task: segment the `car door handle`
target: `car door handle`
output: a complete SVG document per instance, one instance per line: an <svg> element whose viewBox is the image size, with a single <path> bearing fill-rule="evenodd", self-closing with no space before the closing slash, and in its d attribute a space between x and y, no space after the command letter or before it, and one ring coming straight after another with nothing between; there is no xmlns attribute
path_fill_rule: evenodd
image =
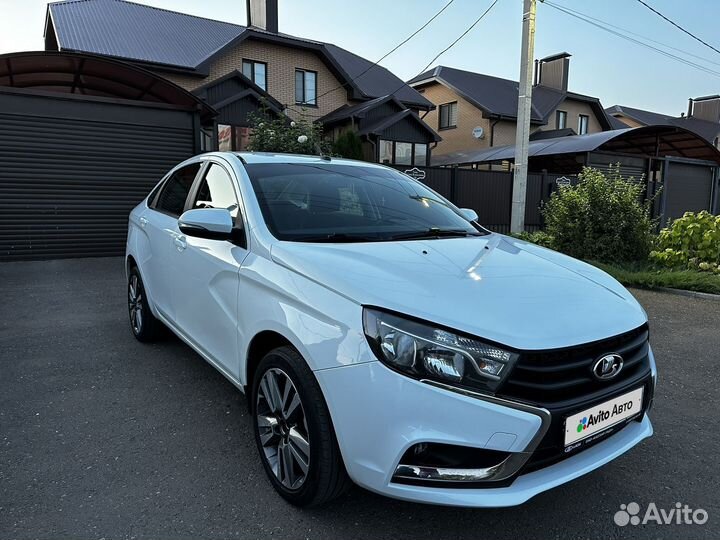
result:
<svg viewBox="0 0 720 540"><path fill-rule="evenodd" d="M140 217L139 220L141 227L143 228L147 225L148 221L147 218L143 217Z"/></svg>
<svg viewBox="0 0 720 540"><path fill-rule="evenodd" d="M186 238L183 235L179 235L174 238L174 243L178 251L183 251L187 246Z"/></svg>

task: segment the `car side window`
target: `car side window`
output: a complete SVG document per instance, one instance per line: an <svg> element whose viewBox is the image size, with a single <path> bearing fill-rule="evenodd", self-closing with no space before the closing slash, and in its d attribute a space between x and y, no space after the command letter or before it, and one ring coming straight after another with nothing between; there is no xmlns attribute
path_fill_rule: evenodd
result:
<svg viewBox="0 0 720 540"><path fill-rule="evenodd" d="M234 188L232 179L223 167L213 163L209 167L199 185L191 207L194 208L221 208L229 210L233 218L237 218L239 206Z"/></svg>
<svg viewBox="0 0 720 540"><path fill-rule="evenodd" d="M187 198L195 178L201 167L201 163L194 163L181 168L174 172L166 182L161 191L153 208L174 216L180 216L183 212Z"/></svg>

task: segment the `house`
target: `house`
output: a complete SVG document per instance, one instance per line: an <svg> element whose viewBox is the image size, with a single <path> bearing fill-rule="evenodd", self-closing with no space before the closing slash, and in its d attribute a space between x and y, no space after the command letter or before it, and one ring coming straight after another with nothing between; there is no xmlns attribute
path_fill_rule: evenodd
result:
<svg viewBox="0 0 720 540"><path fill-rule="evenodd" d="M431 146L441 139L418 115L433 108L432 102L384 68L336 45L284 34L278 30L278 0L247 0L249 24L242 26L120 0L70 0L48 4L45 30L45 50L89 53L122 60L151 71L197 95L219 113L215 122L203 130L204 149L241 150L248 143L249 116L254 112L329 121L328 136L332 137L347 129L358 131L363 142L366 157L376 162L387 158L387 150L391 147L391 162L425 165L430 158Z"/></svg>
<svg viewBox="0 0 720 540"><path fill-rule="evenodd" d="M434 151L436 156L511 144L515 144L518 98L518 82L484 74L466 71L444 66L439 66L411 78L407 83L434 104L435 108L420 116L432 127L437 130L443 139ZM532 93L531 138L594 133L612 129L611 122L597 98L568 91L569 53L563 53L536 61L535 82Z"/></svg>
<svg viewBox="0 0 720 540"><path fill-rule="evenodd" d="M620 105L615 105L606 109L606 110L618 127L635 127L657 125L672 125L685 128L699 135L720 150L720 95L714 95L689 99L687 114L682 114L678 117Z"/></svg>

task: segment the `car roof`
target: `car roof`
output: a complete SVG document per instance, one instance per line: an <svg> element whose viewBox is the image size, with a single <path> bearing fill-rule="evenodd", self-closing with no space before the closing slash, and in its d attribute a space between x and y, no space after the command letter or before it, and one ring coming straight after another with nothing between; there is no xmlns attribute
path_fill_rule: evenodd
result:
<svg viewBox="0 0 720 540"><path fill-rule="evenodd" d="M217 154L231 154L236 156L248 164L268 163L303 164L319 164L328 165L337 164L381 168L384 166L373 163L348 159L332 157L323 157L316 155L309 155L263 152L220 152Z"/></svg>

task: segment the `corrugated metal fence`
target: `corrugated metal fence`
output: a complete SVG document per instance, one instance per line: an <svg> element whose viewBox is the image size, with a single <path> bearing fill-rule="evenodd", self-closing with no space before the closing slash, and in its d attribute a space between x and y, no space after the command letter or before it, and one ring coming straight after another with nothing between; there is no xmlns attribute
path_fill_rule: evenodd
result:
<svg viewBox="0 0 720 540"><path fill-rule="evenodd" d="M482 225L496 232L509 233L513 183L513 172L452 168L394 166L395 168L416 178L460 207L474 209L478 214ZM566 182L573 184L577 182L576 176L544 173L530 173L528 177L526 204L525 229L531 232L541 229L543 225L541 207L559 183Z"/></svg>

